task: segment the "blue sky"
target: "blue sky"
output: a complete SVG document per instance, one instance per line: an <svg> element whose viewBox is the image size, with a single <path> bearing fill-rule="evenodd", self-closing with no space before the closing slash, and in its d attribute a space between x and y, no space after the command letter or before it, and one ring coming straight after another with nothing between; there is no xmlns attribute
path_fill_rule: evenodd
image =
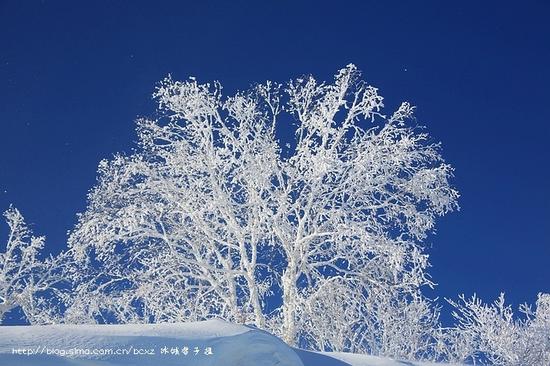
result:
<svg viewBox="0 0 550 366"><path fill-rule="evenodd" d="M545 1L466 1L454 2L432 1L279 1L237 1L157 2L123 1L0 1L0 210L12 203L21 210L36 232L48 236L47 250L56 253L65 246L66 231L75 223L75 214L85 208L85 193L93 185L98 161L120 151L131 151L135 140L134 119L155 113L151 95L155 84L170 72L176 79L197 76L200 81L220 80L228 92L268 79L280 81L310 73L321 79L330 79L338 69L353 61L364 73L365 78L380 89L390 110L406 99L417 106L417 118L443 146L443 155L455 168L454 185L461 191L461 211L439 220L437 234L429 238L433 280L440 284L432 296L447 297L476 292L488 300L505 291L511 303L534 302L538 291L550 292L550 174L549 170L550 110L550 27L547 17L550 7ZM8 227L1 225L0 234L4 245Z"/></svg>

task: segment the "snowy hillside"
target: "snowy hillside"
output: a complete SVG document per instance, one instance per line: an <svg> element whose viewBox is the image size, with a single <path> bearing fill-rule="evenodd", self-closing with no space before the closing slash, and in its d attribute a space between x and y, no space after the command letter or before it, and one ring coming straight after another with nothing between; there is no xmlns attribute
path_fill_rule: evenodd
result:
<svg viewBox="0 0 550 366"><path fill-rule="evenodd" d="M184 365L204 366L208 365L241 366L251 365L328 366L399 366L415 364L369 356L340 353L318 353L291 348L279 339L266 332L247 326L234 324L218 320L211 320L203 322L177 324L75 325L23 326L0 326L0 365L35 366L77 366L100 365L107 366L130 365L153 365L157 366Z"/></svg>

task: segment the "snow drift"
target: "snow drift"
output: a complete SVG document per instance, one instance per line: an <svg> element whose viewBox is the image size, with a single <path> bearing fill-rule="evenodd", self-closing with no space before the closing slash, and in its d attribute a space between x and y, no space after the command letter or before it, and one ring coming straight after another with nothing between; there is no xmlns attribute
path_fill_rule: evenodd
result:
<svg viewBox="0 0 550 366"><path fill-rule="evenodd" d="M169 324L81 325L6 326L0 327L0 365L11 366L113 366L132 365L139 366L152 365L159 366L184 365L203 366L212 365L235 366L350 366L399 366L415 364L370 356L339 353L320 353L291 348L280 339L268 333L249 326L235 324L216 319L202 322Z"/></svg>

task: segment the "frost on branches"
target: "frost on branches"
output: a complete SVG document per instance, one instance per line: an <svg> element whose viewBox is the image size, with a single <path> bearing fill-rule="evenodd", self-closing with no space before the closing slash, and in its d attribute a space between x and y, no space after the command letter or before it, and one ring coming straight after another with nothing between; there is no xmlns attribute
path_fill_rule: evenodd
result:
<svg viewBox="0 0 550 366"><path fill-rule="evenodd" d="M58 314L52 301L55 296L52 292L57 292L56 286L65 280L61 275L60 267L58 262L62 259L62 255L56 258L50 257L43 261L39 257L40 253L43 248L45 238L33 236L24 221L23 217L17 209L11 207L3 213L9 228L9 232L5 252L0 252L0 323L10 311L17 309L21 310L26 320L32 323L50 323Z"/></svg>
<svg viewBox="0 0 550 366"><path fill-rule="evenodd" d="M285 86L269 82L225 98L220 84L199 84L194 78L181 82L166 78L153 94L159 105L160 118L138 120L139 148L131 155L121 155L100 163L97 184L89 193L89 204L69 238L71 251L80 262L75 295L68 306L65 322L145 322L186 321L217 317L236 322L249 322L278 335L291 344L322 350L336 350L419 358L431 351L438 322L437 311L419 290L432 284L427 276L428 258L420 245L434 226L434 219L457 208L457 193L447 182L453 171L441 158L438 145L430 142L427 134L410 123L414 107L405 102L389 117L382 113L383 99L375 88L362 81L354 65L339 70L333 83L321 83L310 77L293 80ZM276 136L290 132L295 137L289 144L281 143Z"/></svg>
<svg viewBox="0 0 550 366"><path fill-rule="evenodd" d="M550 365L550 294L539 294L535 310L525 304L520 307L520 312L524 315L522 319L516 318L510 306L505 304L503 293L492 305L485 304L475 295L468 299L461 295L460 302L448 300L455 308L454 316L458 325L449 332L451 349L448 359L452 360L503 366Z"/></svg>
<svg viewBox="0 0 550 366"><path fill-rule="evenodd" d="M233 322L252 323L283 338L287 343L309 349L358 352L411 360L425 359L508 366L550 366L550 294L540 294L534 310L525 304L520 309L524 317L516 317L502 296L490 306L475 297L454 302L456 326L443 329L439 322L439 308L422 294L422 288L433 285L426 271L430 264L422 244L437 218L457 208L458 193L448 184L453 169L443 161L438 147L413 121L413 107L405 102L393 114L385 115L379 91L363 81L353 64L339 71L333 83L320 83L311 77L291 81L285 85L268 82L224 98L220 84L199 84L194 78L181 82L166 78L153 94L159 105L159 119L139 119L137 127L139 142L136 152L100 162L97 185L89 192L87 208L72 231L67 252L41 260L44 238L32 236L18 210L11 208L4 213L10 229L5 252L0 253L0 322L19 309L30 323L109 323L184 322L219 317Z"/></svg>

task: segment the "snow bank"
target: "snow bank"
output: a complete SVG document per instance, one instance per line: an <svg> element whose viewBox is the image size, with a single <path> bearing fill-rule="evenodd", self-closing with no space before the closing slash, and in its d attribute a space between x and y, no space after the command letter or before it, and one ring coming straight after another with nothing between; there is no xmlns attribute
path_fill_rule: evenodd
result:
<svg viewBox="0 0 550 366"><path fill-rule="evenodd" d="M295 349L296 352L305 366L438 366L460 366L462 365L442 364L419 362L413 362L401 360L395 360L387 358L367 355L339 352L317 352Z"/></svg>
<svg viewBox="0 0 550 366"><path fill-rule="evenodd" d="M319 356L331 359L333 363L318 363L317 360L323 360L321 359L315 359L308 355L305 356L300 353L316 353L302 350L297 350L304 364L308 366L324 365L333 366L393 366L464 366L464 365L423 362L413 362L402 360L395 360L386 358L361 354L357 354L341 352L321 352L317 353Z"/></svg>
<svg viewBox="0 0 550 366"><path fill-rule="evenodd" d="M0 366L144 366L148 365L161 366L206 366L210 365L229 366L411 366L429 366L425 363L412 363L371 356L346 353L331 353L315 352L291 348L278 338L268 333L249 326L235 324L219 320L211 320L202 322L170 324L79 325L15 326L0 326Z"/></svg>
<svg viewBox="0 0 550 366"><path fill-rule="evenodd" d="M158 366L185 365L201 366L214 365L234 366L255 365L276 365L303 366L301 360L293 350L279 339L267 333L248 326L234 324L218 320L211 320L203 322L176 324L80 325L16 326L0 326L0 365L35 366L82 366L87 365L108 366L131 365L139 366L152 365Z"/></svg>

